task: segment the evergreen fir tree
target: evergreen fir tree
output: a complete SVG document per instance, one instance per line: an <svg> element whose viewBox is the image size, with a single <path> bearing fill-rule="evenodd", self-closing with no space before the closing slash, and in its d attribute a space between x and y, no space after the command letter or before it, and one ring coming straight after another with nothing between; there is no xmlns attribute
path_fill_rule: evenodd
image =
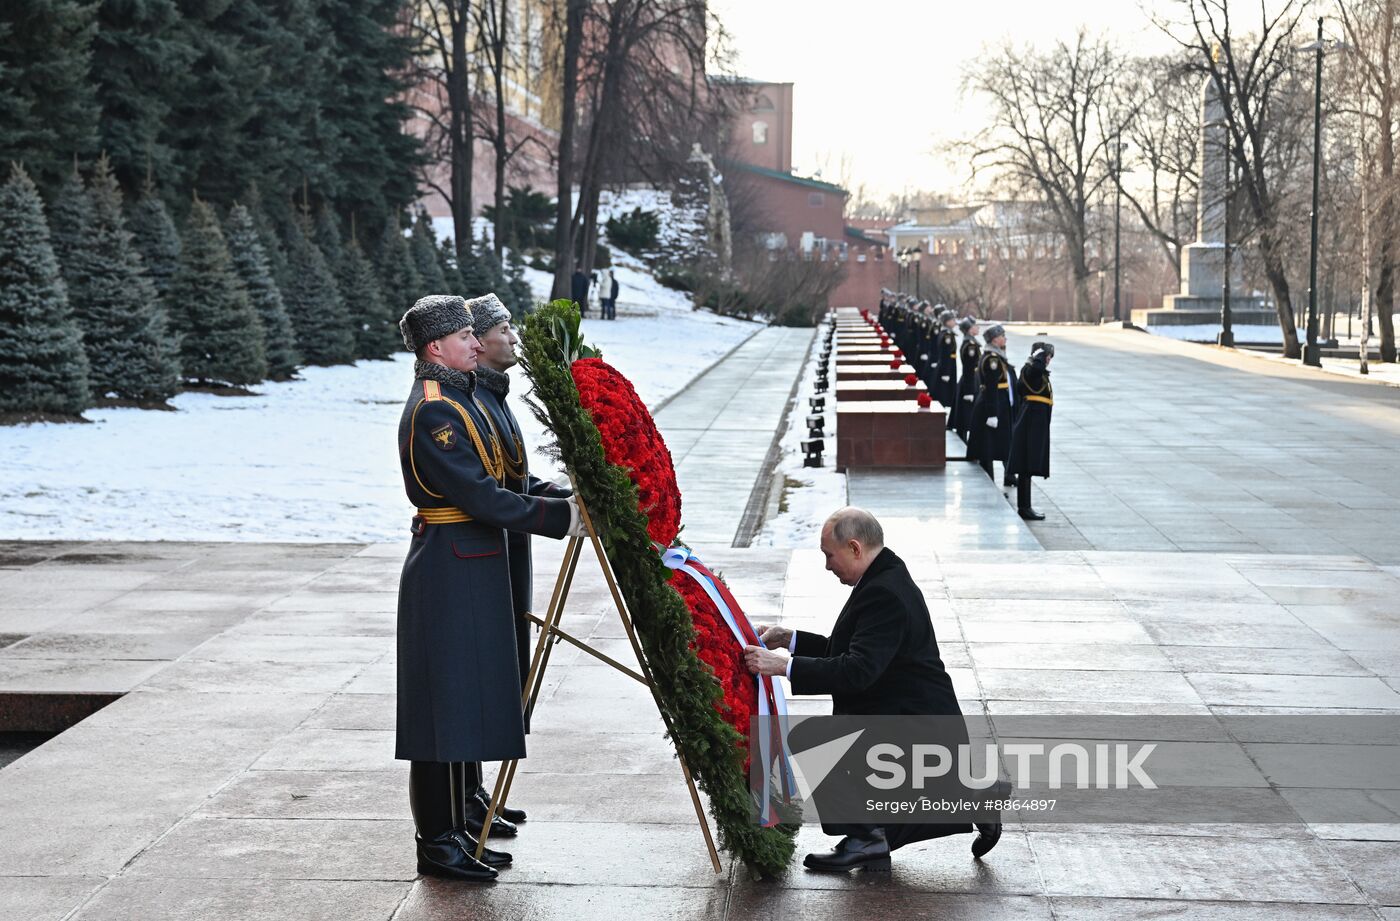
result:
<svg viewBox="0 0 1400 921"><path fill-rule="evenodd" d="M397 217L391 217L386 221L378 249L376 263L382 293L393 317L397 320L414 304L423 286L410 255L407 241L399 225Z"/></svg>
<svg viewBox="0 0 1400 921"><path fill-rule="evenodd" d="M172 120L173 110L183 100L190 100L196 85L195 43L207 27L202 9L191 3L187 19L178 0L105 0L96 4L98 27L93 39L90 79L101 116L97 121L101 148L106 154L121 187L136 190L151 175L159 176L164 186L188 192L190 167L201 160L180 149L181 134L206 129L219 104L206 96L198 101L210 109L197 124ZM149 266L159 289L170 280L156 278L154 267Z"/></svg>
<svg viewBox="0 0 1400 921"><path fill-rule="evenodd" d="M88 363L78 326L71 316L66 292L51 245L40 195L25 171L16 163L7 182L0 189L0 411L54 413L77 416L89 404Z"/></svg>
<svg viewBox="0 0 1400 921"><path fill-rule="evenodd" d="M314 241L321 250L330 268L342 285L348 280L341 223L340 219L332 209L323 204L317 212L314 228Z"/></svg>
<svg viewBox="0 0 1400 921"><path fill-rule="evenodd" d="M261 197L259 186L251 182L241 200L248 212L256 229L272 278L281 290L285 289L288 277L286 251L283 239L278 233L273 222L269 219Z"/></svg>
<svg viewBox="0 0 1400 921"><path fill-rule="evenodd" d="M471 299L493 291L498 292L498 276L492 272L490 263L482 258L481 249L474 239L466 249L468 256L460 267L463 286L463 295Z"/></svg>
<svg viewBox="0 0 1400 921"><path fill-rule="evenodd" d="M68 270L70 305L82 331L90 367L90 379L95 398L110 395L143 403L162 403L179 391L179 344L170 331L166 317L125 225L121 193L105 156L97 162L90 188L92 216Z"/></svg>
<svg viewBox="0 0 1400 921"><path fill-rule="evenodd" d="M269 376L274 380L286 380L292 378L302 359L296 345L296 335L285 307L281 292L272 275L255 221L248 209L241 205L234 205L227 219L226 237L234 268L242 282L262 328Z"/></svg>
<svg viewBox="0 0 1400 921"><path fill-rule="evenodd" d="M148 275L162 301L166 299L173 279L179 268L181 244L180 236L162 200L156 194L148 182L141 198L131 210L130 225L133 241L141 255Z"/></svg>
<svg viewBox="0 0 1400 921"><path fill-rule="evenodd" d="M352 239L345 249L345 300L354 326L357 357L369 359L385 359L403 348L396 317L392 315L383 297L372 265L364 255L357 242Z"/></svg>
<svg viewBox="0 0 1400 921"><path fill-rule="evenodd" d="M49 213L49 225L52 247L60 267L60 272L69 288L70 301L74 282L72 268L76 263L76 257L82 246L82 242L92 222L92 207L91 200L74 164L59 186Z"/></svg>
<svg viewBox="0 0 1400 921"><path fill-rule="evenodd" d="M213 384L250 385L266 378L268 369L262 328L232 261L215 212L206 202L195 200L186 226L179 269L172 283L167 304L173 326L181 333L181 359L185 377Z"/></svg>
<svg viewBox="0 0 1400 921"><path fill-rule="evenodd" d="M450 240L444 239L438 245L438 262L445 282L446 290L452 293L460 293L464 290L458 265L454 246Z"/></svg>
<svg viewBox="0 0 1400 921"><path fill-rule="evenodd" d="M536 304L534 295L525 276L526 265L518 247L507 251L507 288L509 292L509 305L514 319L518 322L534 310Z"/></svg>
<svg viewBox="0 0 1400 921"><path fill-rule="evenodd" d="M89 77L96 5L78 0L8 0L0 5L0 163L21 162L38 187L51 191L69 170L75 157L87 156L96 151L98 109Z"/></svg>
<svg viewBox="0 0 1400 921"><path fill-rule="evenodd" d="M447 284L438 262L436 240L430 219L426 211L420 211L411 232L409 247L413 262L420 284L416 297L432 294L448 293Z"/></svg>
<svg viewBox="0 0 1400 921"><path fill-rule="evenodd" d="M494 252L494 248L484 234L477 244L477 258L482 264L485 277L489 278L490 284L488 290L503 295L507 290L508 284L503 267Z"/></svg>
<svg viewBox="0 0 1400 921"><path fill-rule="evenodd" d="M288 256L289 280L283 292L286 307L296 333L298 348L307 362L314 365L328 365L352 362L355 356L355 343L351 321L346 312L337 283L323 255L311 238L310 229L303 218L289 224Z"/></svg>

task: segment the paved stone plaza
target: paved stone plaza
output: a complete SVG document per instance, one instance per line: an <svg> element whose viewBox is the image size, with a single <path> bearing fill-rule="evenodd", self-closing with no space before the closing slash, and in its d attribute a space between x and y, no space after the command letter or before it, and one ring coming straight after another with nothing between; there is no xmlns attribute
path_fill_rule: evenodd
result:
<svg viewBox="0 0 1400 921"><path fill-rule="evenodd" d="M739 866L712 873L679 771L645 689L566 645L556 648L512 801L531 815L510 849L517 865L486 889L416 879L403 766L393 761L395 591L405 544L0 543L0 693L108 693L122 698L0 771L0 919L311 919L892 917L974 919L1400 919L1400 826L1009 826L999 846L979 865L960 836L898 851L892 874L814 875L796 866L783 878L754 882ZM890 542L920 581L965 712L1174 714L1400 712L1400 542L1393 533L1400 392L1117 331L1057 329L1054 477L1044 485L1049 521L1024 527L995 486L970 465L908 479L852 475L850 493L892 521ZM700 554L726 577L750 616L825 631L846 596L814 549L733 549L718 516L693 537ZM723 486L748 498L754 446L773 437L758 424L737 430L733 452L677 453L688 505ZM626 661L631 654L593 563L585 557L562 627ZM763 381L752 415L775 423L792 384L762 369L799 365L810 338L794 335L738 358ZM684 428L721 431L676 401L658 415L668 439ZM562 545L537 540L537 600L547 598ZM827 846L818 829L803 829L798 853ZM1013 328L1012 354L1022 353L1034 330ZM823 700L796 698L794 713L823 712ZM737 379L721 365L699 383Z"/></svg>

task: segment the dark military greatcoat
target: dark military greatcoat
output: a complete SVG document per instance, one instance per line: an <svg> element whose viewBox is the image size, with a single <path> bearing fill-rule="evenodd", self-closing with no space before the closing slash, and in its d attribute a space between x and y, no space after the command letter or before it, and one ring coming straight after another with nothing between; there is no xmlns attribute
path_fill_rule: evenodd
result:
<svg viewBox="0 0 1400 921"><path fill-rule="evenodd" d="M402 472L408 499L420 512L413 518L413 535L401 578L398 613L397 759L448 762L517 759L525 756L517 639L505 532L526 532L558 538L567 534L571 516L566 499L524 496L506 489L500 447L491 445L491 428L484 410L475 402L470 377L431 365L413 385L400 422L399 443Z"/></svg>
<svg viewBox="0 0 1400 921"><path fill-rule="evenodd" d="M957 334L951 329L945 327L938 332L932 344L933 352L930 357L936 359L936 368L932 385L934 397L947 411L947 427L952 428L954 424L957 399Z"/></svg>
<svg viewBox="0 0 1400 921"><path fill-rule="evenodd" d="M974 337L967 336L960 348L961 375L958 382L958 395L956 415L956 429L964 442L968 441L973 404L978 391L977 367L981 354L981 349Z"/></svg>
<svg viewBox="0 0 1400 921"><path fill-rule="evenodd" d="M565 497L571 495L571 490L531 475L528 469L528 459L520 427L506 399L506 389L494 381L489 383L478 374L477 401L487 414L494 434L501 446L505 470L504 486L513 492L529 496ZM533 652L531 624L524 615L533 612L532 560L529 533L509 531L507 541L512 597L517 635L517 658L523 687ZM497 372L503 382L510 379Z"/></svg>
<svg viewBox="0 0 1400 921"><path fill-rule="evenodd" d="M1029 361L1022 367L1017 394L1019 405L1017 410L1007 470L1011 473L1045 477L1050 476L1050 425L1053 402L1053 394L1048 369L1043 362Z"/></svg>
<svg viewBox="0 0 1400 921"><path fill-rule="evenodd" d="M1005 357L997 352L989 350L980 357L977 374L979 391L974 401L969 433L969 456L978 460L993 460L1006 461L1009 455L1012 430L1014 397ZM989 427L985 422L992 417L998 418L997 428Z"/></svg>

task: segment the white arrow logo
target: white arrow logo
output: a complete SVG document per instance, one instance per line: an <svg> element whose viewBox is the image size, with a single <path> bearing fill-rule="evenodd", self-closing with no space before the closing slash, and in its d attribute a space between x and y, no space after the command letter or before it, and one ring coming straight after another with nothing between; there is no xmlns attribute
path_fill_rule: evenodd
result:
<svg viewBox="0 0 1400 921"><path fill-rule="evenodd" d="M821 784L836 765L863 734L865 730L859 730L850 734L799 752L793 752L791 762L795 782L803 800L811 802L813 791Z"/></svg>

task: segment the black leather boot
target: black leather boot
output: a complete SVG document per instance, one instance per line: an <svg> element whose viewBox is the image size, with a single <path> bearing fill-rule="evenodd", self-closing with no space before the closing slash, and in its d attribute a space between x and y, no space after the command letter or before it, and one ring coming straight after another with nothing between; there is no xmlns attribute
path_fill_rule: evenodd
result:
<svg viewBox="0 0 1400 921"><path fill-rule="evenodd" d="M981 858L996 846L1002 834L1002 825L999 821L994 823L976 823L978 834L971 845L971 851L975 858Z"/></svg>
<svg viewBox="0 0 1400 921"><path fill-rule="evenodd" d="M453 772L449 764L440 762L415 762L410 765L410 804L417 830L415 838L418 870L420 874L471 882L487 882L497 878L497 870L473 857L474 846L469 852L454 825Z"/></svg>
<svg viewBox="0 0 1400 921"><path fill-rule="evenodd" d="M468 780L470 784L473 768L475 773L475 785L477 798L489 809L490 796L484 787L482 770L479 762L467 764ZM524 810L503 806L497 813L500 818L511 824L518 825L526 821L528 815ZM493 829L493 834L497 833Z"/></svg>
<svg viewBox="0 0 1400 921"><path fill-rule="evenodd" d="M475 838L480 839L489 805L479 794L479 790L473 774L473 763L467 762L453 765L463 794L454 801L454 813L456 817L456 826ZM489 837L503 838L514 837L519 833L514 824L497 815L493 820Z"/></svg>
<svg viewBox="0 0 1400 921"><path fill-rule="evenodd" d="M880 871L889 871L891 866L889 846L883 828L876 828L862 836L848 836L842 839L831 852L809 853L804 860L804 865L811 870L843 872L858 868Z"/></svg>
<svg viewBox="0 0 1400 921"><path fill-rule="evenodd" d="M1019 516L1024 520L1033 521L1038 521L1045 520L1045 515L1032 508L1023 508L1018 511Z"/></svg>
<svg viewBox="0 0 1400 921"><path fill-rule="evenodd" d="M451 765L453 782L452 793L452 801L454 821L454 832L469 854L475 855L479 840L480 820L474 823L470 822L471 786L471 763L458 762ZM512 854L487 847L482 850L481 862L494 868L508 867L512 861Z"/></svg>

